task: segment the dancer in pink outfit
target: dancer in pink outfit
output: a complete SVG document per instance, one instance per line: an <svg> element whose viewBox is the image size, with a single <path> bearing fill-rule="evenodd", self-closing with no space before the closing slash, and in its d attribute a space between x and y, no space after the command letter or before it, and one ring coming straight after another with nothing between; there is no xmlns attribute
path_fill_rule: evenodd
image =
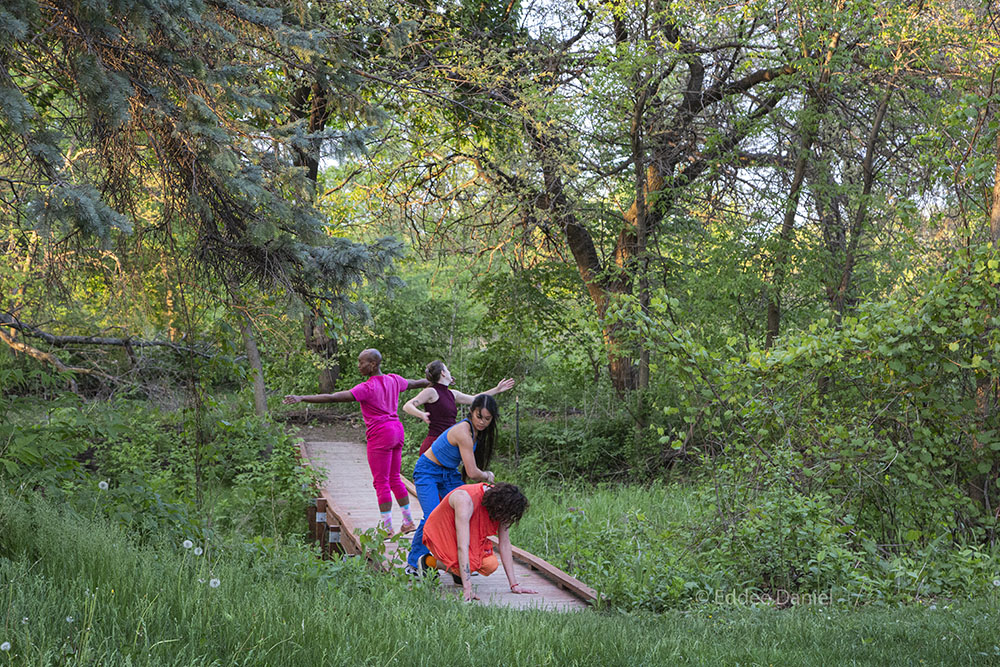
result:
<svg viewBox="0 0 1000 667"><path fill-rule="evenodd" d="M286 395L282 403L291 404L302 402L315 403L359 401L366 428L367 454L384 528L393 534L391 514L392 496L396 498L403 516L401 532L409 532L416 529L410 511L408 494L400 476L404 429L398 417L398 402L400 394L408 389L428 387L431 383L428 379L412 380L393 374L382 374L380 366L382 358L378 350L368 349L361 352L358 359L358 370L366 380L347 391L303 396Z"/></svg>

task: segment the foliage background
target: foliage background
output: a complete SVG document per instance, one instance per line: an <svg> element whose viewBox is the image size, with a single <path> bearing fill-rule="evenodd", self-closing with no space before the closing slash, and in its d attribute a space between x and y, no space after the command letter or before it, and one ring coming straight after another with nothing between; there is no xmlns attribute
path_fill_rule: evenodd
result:
<svg viewBox="0 0 1000 667"><path fill-rule="evenodd" d="M284 3L44 3L22 0L0 9L0 245L0 479L7 505L22 524L35 493L164 556L186 538L215 548L219 565L274 549L317 579L333 579L295 544L310 480L297 464L280 396L350 388L359 350L380 348L386 369L414 379L431 359L444 358L467 393L515 376L517 389L502 397L499 473L529 489L534 506L520 533L523 544L600 589L613 611L665 613L733 591L832 591L843 605L995 598L1000 481L997 361L1000 357L1000 129L996 8L981 2L590 3ZM7 540L4 567L17 574L30 561ZM345 564L346 589L378 586ZM407 468L423 429L408 421ZM180 594L169 603L188 614L195 603Z"/></svg>

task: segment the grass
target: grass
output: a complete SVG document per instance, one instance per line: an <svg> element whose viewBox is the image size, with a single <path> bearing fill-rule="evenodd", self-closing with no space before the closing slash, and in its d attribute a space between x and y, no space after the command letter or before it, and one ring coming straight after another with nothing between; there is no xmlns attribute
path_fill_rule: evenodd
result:
<svg viewBox="0 0 1000 667"><path fill-rule="evenodd" d="M691 545L697 542L698 527L706 524L707 509L701 504L696 486L653 482L646 485L586 486L579 482L556 485L529 481L521 485L531 502L529 511L512 533L515 544L544 557L595 588L611 607L660 611L677 607L698 596L724 587L733 578L722 576L699 559Z"/></svg>
<svg viewBox="0 0 1000 667"><path fill-rule="evenodd" d="M806 606L781 611L737 605L707 605L659 614L555 613L493 609L443 599L403 578L373 573L357 560L320 563L301 546L265 540L214 545L211 562L180 546L159 547L139 545L115 526L76 515L37 497L2 495L0 499L0 645L9 641L10 649L0 652L0 665L478 665L498 662L511 665L828 664L986 664L1000 659L996 629L999 618L996 598L927 607L870 607ZM219 578L217 589L197 581Z"/></svg>
<svg viewBox="0 0 1000 667"><path fill-rule="evenodd" d="M942 541L923 550L870 552L853 542L840 525L817 519L807 505L786 500L744 506L747 516L762 519L737 526L715 514L713 489L704 480L669 484L655 479L645 484L589 485L584 482L518 479L518 470L500 470L499 477L520 483L531 502L530 510L511 534L515 544L542 556L597 589L610 609L662 612L689 607L729 595L754 600L827 597L840 606L904 603L929 604L937 598L976 598L994 596L1000 591L999 548Z"/></svg>

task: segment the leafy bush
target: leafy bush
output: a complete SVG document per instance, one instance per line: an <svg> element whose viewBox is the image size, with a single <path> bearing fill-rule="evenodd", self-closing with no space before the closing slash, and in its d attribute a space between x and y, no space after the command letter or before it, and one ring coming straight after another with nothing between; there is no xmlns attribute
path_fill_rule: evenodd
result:
<svg viewBox="0 0 1000 667"><path fill-rule="evenodd" d="M539 475L547 476L553 474L575 477L580 475L593 479L611 476L620 476L630 460L634 428L627 416L620 415L612 418L594 419L574 415L563 418L556 416L549 418L539 417L523 418L520 423L518 448L523 464L537 469ZM512 454L514 436L512 424L505 422L502 451Z"/></svg>
<svg viewBox="0 0 1000 667"><path fill-rule="evenodd" d="M26 384L46 386L51 395L41 399L45 414L37 414L38 399L0 394L0 484L15 485L40 485L51 484L72 475L78 467L77 457L85 451L96 436L97 430L81 409L81 401L75 396L57 389L64 379L40 372L26 374L18 368L0 367L0 387L15 388Z"/></svg>
<svg viewBox="0 0 1000 667"><path fill-rule="evenodd" d="M716 566L733 565L746 584L762 588L836 585L859 595L866 589L884 595L962 594L982 585L937 569L929 580L930 564L956 557L955 567L979 547L994 543L1000 502L1000 443L990 402L1000 360L1000 257L993 247L955 256L945 272L919 277L914 294L901 290L885 301L862 303L840 322L822 318L804 331L787 333L772 349L710 350L670 316L681 304L663 293L652 299L649 314L625 298L613 313L650 351L659 377L669 377L671 383L653 387L646 397L654 408L650 442L706 464L714 479L711 501L717 512L711 556ZM994 555L986 550L971 570L988 567Z"/></svg>

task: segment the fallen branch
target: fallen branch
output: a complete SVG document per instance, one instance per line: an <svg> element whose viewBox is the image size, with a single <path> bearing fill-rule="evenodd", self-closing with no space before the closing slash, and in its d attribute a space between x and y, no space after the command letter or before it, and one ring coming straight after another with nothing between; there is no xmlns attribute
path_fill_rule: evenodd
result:
<svg viewBox="0 0 1000 667"><path fill-rule="evenodd" d="M96 375L108 379L114 378L100 371L84 368L68 366L53 354L45 352L27 344L18 341L0 328L0 340L16 351L26 354L31 357L54 366L59 371L65 373L77 373L89 375ZM69 381L73 392L78 392L78 387L74 379L70 376Z"/></svg>
<svg viewBox="0 0 1000 667"><path fill-rule="evenodd" d="M212 355L197 349L167 341L152 341L139 339L115 337L87 336L64 335L60 336L54 335L22 322L7 313L0 313L0 327L5 326L15 329L25 335L40 338L53 346L80 345L113 346L122 346L127 348L144 347L166 347L178 352L194 354L204 358L212 358ZM5 336L4 342L14 340Z"/></svg>

